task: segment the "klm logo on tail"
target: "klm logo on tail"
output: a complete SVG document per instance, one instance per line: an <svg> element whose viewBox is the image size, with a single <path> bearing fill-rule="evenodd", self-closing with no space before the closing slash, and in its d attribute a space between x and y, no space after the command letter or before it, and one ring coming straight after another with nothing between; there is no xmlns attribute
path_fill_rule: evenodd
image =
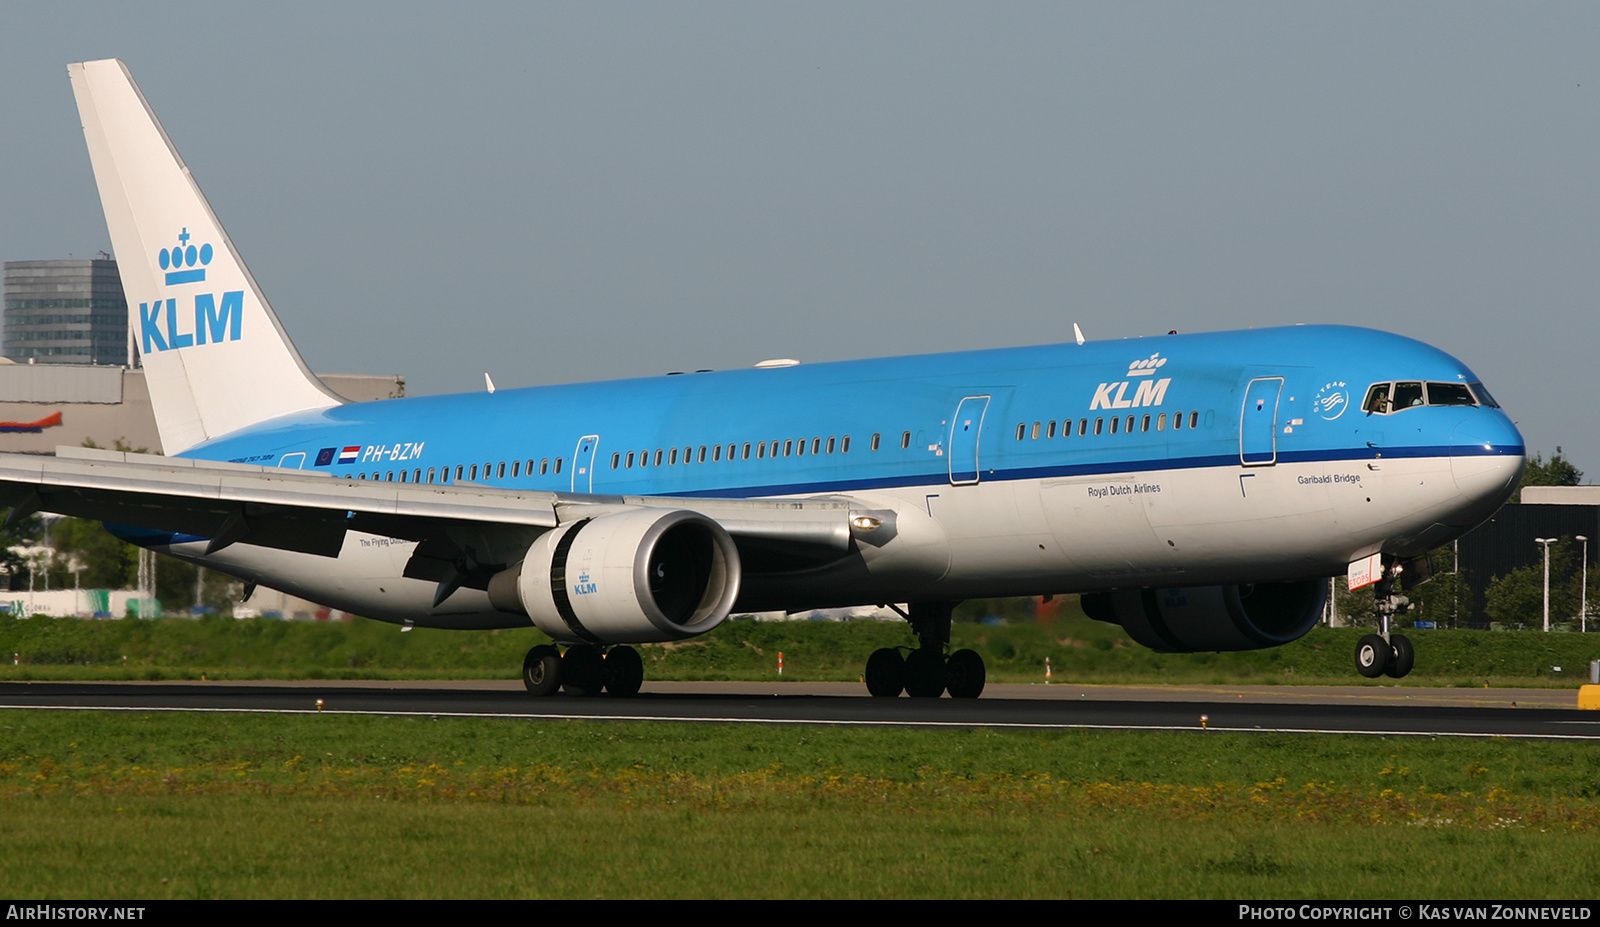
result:
<svg viewBox="0 0 1600 927"><path fill-rule="evenodd" d="M178 236L179 245L170 249L162 249L158 255L158 262L165 274L165 284L173 285L205 281L205 266L211 262L214 248L208 242L198 247L188 243L192 237L185 226Z"/></svg>
<svg viewBox="0 0 1600 927"><path fill-rule="evenodd" d="M220 303L214 293L202 293L193 295L193 324L190 328L181 321L177 297L139 305L142 354L147 354L219 342L240 340L242 336L243 290L223 292ZM209 242L198 246L190 244L191 235L185 226L178 236L178 246L158 252L158 264L165 273L165 282L168 286L205 282L207 268L215 253Z"/></svg>

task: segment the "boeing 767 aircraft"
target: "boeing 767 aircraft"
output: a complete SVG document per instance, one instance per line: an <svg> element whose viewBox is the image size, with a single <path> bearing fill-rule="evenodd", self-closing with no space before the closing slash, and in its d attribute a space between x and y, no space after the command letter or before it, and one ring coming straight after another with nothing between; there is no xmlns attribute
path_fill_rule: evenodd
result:
<svg viewBox="0 0 1600 927"><path fill-rule="evenodd" d="M1158 651L1265 649L1300 638L1320 619L1331 576L1371 585L1385 614L1401 600L1394 580L1406 562L1467 532L1507 500L1523 469L1524 441L1470 369L1448 354L1408 338L1344 326L1305 326L828 363L765 362L749 369L360 403L345 402L310 373L123 63L107 59L68 67L166 457L61 447L55 457L0 456L0 499L17 518L38 510L99 519L134 543L377 620L454 629L536 627L566 647L533 646L523 668L530 692L634 695L644 679L636 644L691 638L744 611L902 603L917 644L871 653L864 674L872 695L977 697L985 668L975 651L948 652L951 608L964 598L1082 593L1084 610ZM1413 648L1385 622L1357 651L1357 668L1368 676L1409 672Z"/></svg>

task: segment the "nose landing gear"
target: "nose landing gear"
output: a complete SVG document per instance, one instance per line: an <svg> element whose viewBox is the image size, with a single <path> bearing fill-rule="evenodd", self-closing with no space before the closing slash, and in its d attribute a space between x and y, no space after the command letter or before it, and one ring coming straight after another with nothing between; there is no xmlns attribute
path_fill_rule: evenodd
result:
<svg viewBox="0 0 1600 927"><path fill-rule="evenodd" d="M1355 662L1358 672L1367 679L1386 675L1397 679L1405 677L1412 670L1415 660L1415 650L1408 638L1402 635L1391 633L1391 622L1396 615L1402 614L1411 607L1409 599L1394 592L1398 568L1392 567L1385 570L1384 578L1374 585L1381 632L1363 636L1356 647Z"/></svg>

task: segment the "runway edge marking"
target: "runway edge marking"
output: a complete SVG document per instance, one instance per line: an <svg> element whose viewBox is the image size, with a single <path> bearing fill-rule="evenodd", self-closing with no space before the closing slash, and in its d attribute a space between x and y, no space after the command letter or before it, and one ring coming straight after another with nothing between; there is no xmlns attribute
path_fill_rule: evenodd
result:
<svg viewBox="0 0 1600 927"><path fill-rule="evenodd" d="M405 711L176 707L17 705L0 703L0 710L149 712L243 714L327 715L544 720L757 724L801 726L871 726L939 728L984 728L1030 730L1097 730L1267 734L1272 733L1410 737L1493 738L1586 741L1600 740L1600 735L1423 731L1346 730L1303 728L1232 727L1177 725L1138 725L1006 722L909 721L745 718L734 717L467 712Z"/></svg>

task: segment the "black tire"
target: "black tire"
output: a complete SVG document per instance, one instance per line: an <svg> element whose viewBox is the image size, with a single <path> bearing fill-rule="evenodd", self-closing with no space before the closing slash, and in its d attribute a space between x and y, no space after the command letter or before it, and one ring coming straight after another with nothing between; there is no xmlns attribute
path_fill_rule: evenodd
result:
<svg viewBox="0 0 1600 927"><path fill-rule="evenodd" d="M1388 676L1398 679L1407 676L1414 666L1415 656L1414 648L1408 638L1397 634L1391 634L1390 640L1391 650L1391 660L1385 671Z"/></svg>
<svg viewBox="0 0 1600 927"><path fill-rule="evenodd" d="M944 693L945 685L945 661L943 656L937 649L927 648L920 648L911 652L905 661L905 691L909 696L917 698L937 698Z"/></svg>
<svg viewBox="0 0 1600 927"><path fill-rule="evenodd" d="M882 648L873 652L868 659L865 670L865 682L870 694L875 697L886 698L895 698L904 690L905 672L905 661L898 650L894 648Z"/></svg>
<svg viewBox="0 0 1600 927"><path fill-rule="evenodd" d="M605 653L603 668L603 680L605 691L610 695L623 698L635 696L641 688L644 676L642 660L637 650L628 646L616 646Z"/></svg>
<svg viewBox="0 0 1600 927"><path fill-rule="evenodd" d="M523 680L528 691L534 696L549 696L560 690L562 677L562 662L560 652L553 645L539 645L532 648L525 657L523 672Z"/></svg>
<svg viewBox="0 0 1600 927"><path fill-rule="evenodd" d="M1392 659L1393 652L1390 644L1379 635L1371 634L1363 637L1358 643L1355 655L1356 668L1361 675L1368 678L1375 678L1383 675Z"/></svg>
<svg viewBox="0 0 1600 927"><path fill-rule="evenodd" d="M604 681L603 657L599 648L589 645L575 645L568 648L562 658L562 689L566 694L581 697L592 697L600 694Z"/></svg>
<svg viewBox="0 0 1600 927"><path fill-rule="evenodd" d="M963 649L951 654L946 666L946 688L952 698L976 698L980 696L986 681L986 671L984 662L979 654L969 649Z"/></svg>

